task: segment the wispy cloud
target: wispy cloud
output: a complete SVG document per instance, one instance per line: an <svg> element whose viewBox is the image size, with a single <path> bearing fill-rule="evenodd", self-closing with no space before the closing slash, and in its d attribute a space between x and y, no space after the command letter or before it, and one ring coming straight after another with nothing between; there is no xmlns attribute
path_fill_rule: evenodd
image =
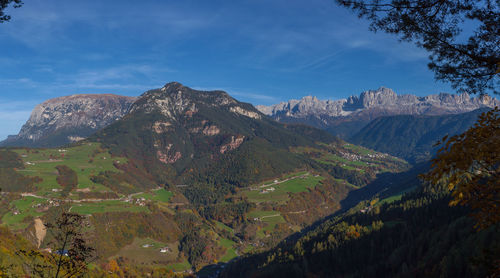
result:
<svg viewBox="0 0 500 278"><path fill-rule="evenodd" d="M250 99L259 102L277 102L279 99L273 96L255 93L242 92L238 91L232 91L234 92L230 92L230 94L237 97L241 97L246 99Z"/></svg>

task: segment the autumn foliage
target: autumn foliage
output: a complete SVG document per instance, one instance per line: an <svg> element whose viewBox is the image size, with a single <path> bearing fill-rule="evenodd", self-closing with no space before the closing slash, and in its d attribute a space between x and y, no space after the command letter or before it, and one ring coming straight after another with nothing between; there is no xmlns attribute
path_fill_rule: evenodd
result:
<svg viewBox="0 0 500 278"><path fill-rule="evenodd" d="M433 161L432 170L422 177L434 184L445 184L452 193L453 198L449 205L466 205L470 206L477 221L476 227L485 228L500 221L500 108L496 108L480 115L477 123L463 134L450 137L444 137L438 144L442 145Z"/></svg>

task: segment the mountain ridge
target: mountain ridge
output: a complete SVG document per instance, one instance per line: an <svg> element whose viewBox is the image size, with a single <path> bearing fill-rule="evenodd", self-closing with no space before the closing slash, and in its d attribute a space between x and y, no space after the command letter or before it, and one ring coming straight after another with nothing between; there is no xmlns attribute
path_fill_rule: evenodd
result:
<svg viewBox="0 0 500 278"><path fill-rule="evenodd" d="M84 139L96 131L110 124L125 115L129 108L136 98L111 94L76 94L50 99L37 105L33 110L28 120L22 127L19 133L13 136L9 136L7 140L0 142L0 146L18 146L22 145L34 147L52 147L66 144Z"/></svg>
<svg viewBox="0 0 500 278"><path fill-rule="evenodd" d="M451 136L465 132L470 127L474 124L481 113L488 111L488 108L481 108L469 112L458 114L432 115L395 115L376 118L349 139L351 143L359 145L402 158L412 163L422 162L431 159L439 147L433 145L446 135Z"/></svg>
<svg viewBox="0 0 500 278"><path fill-rule="evenodd" d="M432 115L455 114L473 111L480 108L500 106L500 101L488 95L473 97L466 93L458 95L443 93L420 97L409 94L398 95L392 89L381 87L376 90L363 91L360 95L337 100L320 100L313 96L306 96L299 100L294 99L269 106L256 106L260 111L278 121L288 123L302 123L326 130L335 135L347 138L353 135L372 120L382 116L401 115Z"/></svg>

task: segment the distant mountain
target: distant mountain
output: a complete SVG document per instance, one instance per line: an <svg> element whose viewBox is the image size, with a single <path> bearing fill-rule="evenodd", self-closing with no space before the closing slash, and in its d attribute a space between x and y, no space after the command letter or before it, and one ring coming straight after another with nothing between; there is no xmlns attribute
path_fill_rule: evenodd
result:
<svg viewBox="0 0 500 278"><path fill-rule="evenodd" d="M140 167L152 174L157 182L171 184L190 184L185 194L193 202L205 202L214 198L220 198L232 188L250 184L291 171L308 163L305 156L290 152L288 148L299 146L315 146L317 141L329 143L337 139L323 131L308 126L283 125L267 117L251 105L236 100L223 91L199 91L186 87L179 83L173 82L167 84L162 88L145 92L131 106L127 115L93 135L89 140L103 143L114 155L125 155Z"/></svg>
<svg viewBox="0 0 500 278"><path fill-rule="evenodd" d="M412 163L420 162L428 160L432 157L437 149L434 144L446 135L451 136L457 134L462 133L474 124L481 113L489 109L483 108L466 113L436 116L412 115L402 115L382 117L375 119L348 140L351 142L369 148L403 158Z"/></svg>
<svg viewBox="0 0 500 278"><path fill-rule="evenodd" d="M48 100L36 106L32 112L30 118L22 127L18 135L10 136L7 140L0 142L0 146L18 146L41 147L54 147L81 140L89 136L98 130L121 118L127 111L136 98L109 94L83 94L60 97Z"/></svg>
<svg viewBox="0 0 500 278"><path fill-rule="evenodd" d="M260 111L276 120L286 123L302 123L326 130L343 138L348 138L356 133L372 120L382 116L401 115L438 115L463 113L485 107L494 107L500 105L500 101L487 95L476 97L471 97L467 94L455 95L444 93L422 97L411 95L398 95L391 89L382 87L377 90L366 91L357 96L352 96L346 99L334 100L320 100L312 96L306 96L299 100L292 100L269 106L256 106Z"/></svg>

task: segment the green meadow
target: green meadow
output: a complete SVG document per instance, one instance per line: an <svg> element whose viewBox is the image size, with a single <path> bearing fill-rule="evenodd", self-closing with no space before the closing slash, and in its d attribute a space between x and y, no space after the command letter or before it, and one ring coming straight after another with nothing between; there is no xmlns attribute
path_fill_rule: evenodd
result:
<svg viewBox="0 0 500 278"><path fill-rule="evenodd" d="M271 201L274 202L283 202L289 199L289 193L298 193L307 191L308 188L314 188L324 178L320 176L315 176L309 173L305 172L300 172L299 174L291 175L284 179L290 178L290 180L276 184L264 183L267 187L254 186L251 188L258 188L258 190L253 190L249 189L245 190L243 194L247 196L250 201L258 203ZM274 190L270 189L274 187Z"/></svg>
<svg viewBox="0 0 500 278"><path fill-rule="evenodd" d="M116 200L105 200L107 201L81 203L77 203L73 204L71 208L71 212L80 213L78 214L88 215L96 213L111 212L123 211L136 212L149 212L149 209L145 206L141 206L127 203L122 201Z"/></svg>
<svg viewBox="0 0 500 278"><path fill-rule="evenodd" d="M55 196L51 189L62 189L56 180L58 173L55 167L59 165L66 165L76 172L78 177L78 189L88 189L86 191L101 192L110 190L102 185L94 183L90 180L90 177L104 171L111 171L120 172L114 165L114 163L118 164L127 163L127 159L122 157L113 157L107 152L102 149L99 143L83 143L83 144L67 148L51 149L19 149L13 150L21 156L26 167L17 171L28 176L38 176L43 180L36 184L38 194L46 196Z"/></svg>

